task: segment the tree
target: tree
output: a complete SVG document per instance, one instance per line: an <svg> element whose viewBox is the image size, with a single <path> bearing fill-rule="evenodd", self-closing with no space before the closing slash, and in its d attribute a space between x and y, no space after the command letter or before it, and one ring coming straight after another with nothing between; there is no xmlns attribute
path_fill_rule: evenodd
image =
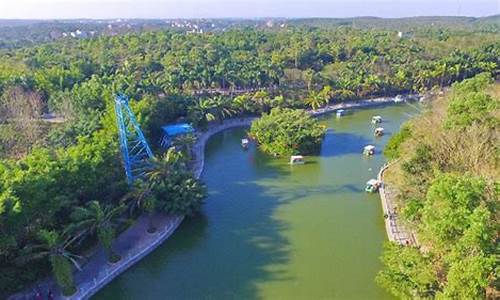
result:
<svg viewBox="0 0 500 300"><path fill-rule="evenodd" d="M92 201L87 204L87 207L79 207L75 208L71 216L75 223L71 224L68 229L71 232L77 232L84 235L91 235L96 234L101 244L105 250L109 261L114 262L120 259L119 255L113 252L112 247L112 243L115 236L115 232L116 220L123 211L125 207L120 205L114 207L108 206L102 207L98 201Z"/></svg>
<svg viewBox="0 0 500 300"><path fill-rule="evenodd" d="M1 143L9 145L7 150L11 155L20 156L28 152L38 144L42 144L44 139L42 134L43 132L42 118L43 105L42 98L38 93L27 91L20 87L14 86L6 90L0 99L0 124L4 124L0 129L4 134L0 135ZM8 128L12 129L11 134L6 134Z"/></svg>
<svg viewBox="0 0 500 300"><path fill-rule="evenodd" d="M314 110L315 110L321 107L324 103L324 99L319 93L312 91L309 95L304 101L304 103Z"/></svg>
<svg viewBox="0 0 500 300"><path fill-rule="evenodd" d="M146 180L150 194L155 200L155 209L158 211L174 214L192 215L199 210L203 201L206 196L206 188L202 183L195 179L190 171L186 170L182 155L172 147L164 155L161 159L157 159L153 160L153 166L146 174Z"/></svg>
<svg viewBox="0 0 500 300"><path fill-rule="evenodd" d="M228 99L221 96L216 96L212 98L213 104L214 109L216 117L222 123L224 119L230 118L231 117L235 114L235 110L232 109L231 103Z"/></svg>
<svg viewBox="0 0 500 300"><path fill-rule="evenodd" d="M283 156L295 154L301 154L306 155L318 151L324 135L326 131L325 127L320 124L303 110L296 110L284 108L273 108L269 114L265 114L260 118L253 122L250 131L250 135L257 140L262 150L273 155Z"/></svg>
<svg viewBox="0 0 500 300"><path fill-rule="evenodd" d="M430 258L423 255L418 249L411 247L407 247L390 242L384 245L382 260L385 268L378 273L376 279L379 284L390 291L395 296L406 299L413 299L417 298L422 299L433 298L438 287L437 277L434 269L433 262Z"/></svg>
<svg viewBox="0 0 500 300"><path fill-rule="evenodd" d="M182 155L187 161L191 160L191 149L192 145L196 142L196 137L192 134L184 134L178 136L174 138L173 142L173 146L180 151Z"/></svg>
<svg viewBox="0 0 500 300"><path fill-rule="evenodd" d="M188 108L188 113L189 117L195 125L199 126L202 128L206 128L208 122L216 120L216 117L213 111L215 107L215 103L210 99L199 99L193 103L193 105Z"/></svg>
<svg viewBox="0 0 500 300"><path fill-rule="evenodd" d="M76 290L73 279L73 273L72 266L73 266L80 270L80 266L76 259L79 259L80 257L68 251L67 249L77 238L69 236L65 238L57 232L43 229L39 232L38 237L40 243L28 246L23 249L22 254L17 260L17 262L22 264L34 260L39 260L44 258L48 258L56 281L60 287L64 295L68 296L74 294Z"/></svg>

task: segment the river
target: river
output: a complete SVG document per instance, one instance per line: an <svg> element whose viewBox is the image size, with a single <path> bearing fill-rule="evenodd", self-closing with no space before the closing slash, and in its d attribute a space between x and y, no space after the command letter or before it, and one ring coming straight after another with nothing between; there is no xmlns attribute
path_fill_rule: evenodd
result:
<svg viewBox="0 0 500 300"><path fill-rule="evenodd" d="M252 145L246 152L240 147L240 140L244 137L246 129L242 128L228 130L214 136L207 144L203 180L208 184L209 196L200 215L185 220L175 234L154 252L120 276L92 298L101 300L122 299L393 299L373 281L381 265L379 259L383 243L386 239L379 195L364 193L364 185L368 179L374 178L385 160L381 152L390 135L398 130L400 125L417 111L412 105L402 104L356 110L338 120L334 115L323 116L320 121L330 128L323 143L320 155L306 158L307 164L290 166L287 159L275 159L263 154ZM374 127L370 122L372 115L382 115L386 135L378 139L373 136ZM365 144L376 145L376 156L364 157L361 153Z"/></svg>

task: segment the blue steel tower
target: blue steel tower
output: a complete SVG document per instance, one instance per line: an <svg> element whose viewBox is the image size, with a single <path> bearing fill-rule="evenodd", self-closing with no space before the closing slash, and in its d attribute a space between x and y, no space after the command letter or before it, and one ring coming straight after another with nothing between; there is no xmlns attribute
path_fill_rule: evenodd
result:
<svg viewBox="0 0 500 300"><path fill-rule="evenodd" d="M143 176L145 172L150 166L149 160L153 158L153 154L138 124L132 111L129 106L128 99L124 94L118 94L115 99L115 110L120 142L120 147L123 157L123 161L128 182L130 185L137 178Z"/></svg>

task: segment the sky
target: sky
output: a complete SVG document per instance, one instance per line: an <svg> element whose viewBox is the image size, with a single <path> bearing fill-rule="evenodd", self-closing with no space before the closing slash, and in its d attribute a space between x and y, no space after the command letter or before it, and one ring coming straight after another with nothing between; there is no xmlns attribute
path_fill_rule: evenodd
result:
<svg viewBox="0 0 500 300"><path fill-rule="evenodd" d="M56 19L89 18L97 19L110 18L221 18L294 17L347 17L362 16L395 17L450 15L473 16L488 16L500 13L500 0L0 0L0 19Z"/></svg>

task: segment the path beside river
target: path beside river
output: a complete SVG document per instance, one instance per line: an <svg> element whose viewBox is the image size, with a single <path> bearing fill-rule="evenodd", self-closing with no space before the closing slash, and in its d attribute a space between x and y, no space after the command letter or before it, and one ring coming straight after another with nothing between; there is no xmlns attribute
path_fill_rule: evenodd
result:
<svg viewBox="0 0 500 300"><path fill-rule="evenodd" d="M104 286L155 249L171 236L181 223L184 218L183 216L169 216L155 213L154 218L155 226L159 229L153 234L147 233L148 221L148 216L143 215L131 226L117 237L114 243L114 249L122 258L119 262L112 264L108 263L101 247L89 257L81 271L75 272L75 283L79 290L72 297L63 297L53 280L46 280L21 293L13 295L9 299L13 300L22 299L32 299L37 289L45 295L50 288L53 292L56 299L88 299ZM194 158L193 171L196 178L201 176L204 166L204 150L207 142L213 135L230 128L249 126L255 117L228 119L222 123L212 123L205 132L196 133L197 140L192 149ZM377 98L344 103L333 104L317 110L307 110L311 115L317 116L332 112L338 109L345 109L365 107L393 103L395 98Z"/></svg>

